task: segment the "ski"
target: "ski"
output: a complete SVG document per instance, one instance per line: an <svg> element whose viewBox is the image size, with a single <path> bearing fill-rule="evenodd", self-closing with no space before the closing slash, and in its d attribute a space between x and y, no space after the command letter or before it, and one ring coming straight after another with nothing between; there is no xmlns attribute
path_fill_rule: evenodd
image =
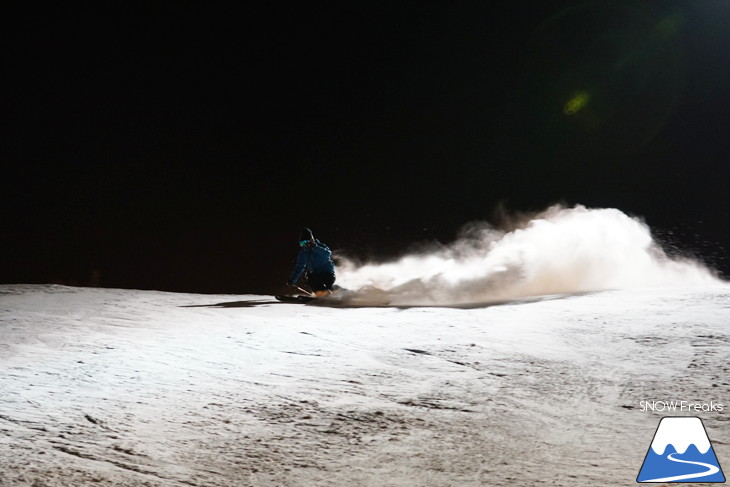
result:
<svg viewBox="0 0 730 487"><path fill-rule="evenodd" d="M282 302L293 303L307 303L317 298L315 296L307 295L274 295L275 299Z"/></svg>

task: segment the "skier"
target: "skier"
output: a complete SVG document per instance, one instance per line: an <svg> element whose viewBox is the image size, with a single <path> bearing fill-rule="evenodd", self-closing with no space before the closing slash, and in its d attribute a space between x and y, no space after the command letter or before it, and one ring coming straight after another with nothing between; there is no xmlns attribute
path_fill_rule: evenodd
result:
<svg viewBox="0 0 730 487"><path fill-rule="evenodd" d="M304 228L300 234L299 242L300 248L295 267L287 284L295 287L305 270L307 274L307 283L316 296L320 297L331 293L335 278L334 262L331 259L331 251L325 244L314 238L312 231L308 228Z"/></svg>

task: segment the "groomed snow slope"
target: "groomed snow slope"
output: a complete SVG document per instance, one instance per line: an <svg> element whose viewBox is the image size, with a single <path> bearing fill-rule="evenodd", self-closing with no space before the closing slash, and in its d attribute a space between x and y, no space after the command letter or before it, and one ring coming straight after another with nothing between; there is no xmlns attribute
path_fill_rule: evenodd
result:
<svg viewBox="0 0 730 487"><path fill-rule="evenodd" d="M431 308L334 308L279 303L268 297L191 295L143 291L14 285L0 287L0 485L5 486L441 486L632 485L660 418L668 414L639 411L640 400L720 401L726 405L723 412L700 413L721 463L730 465L730 288L724 285L688 289L662 288L563 296L471 309Z"/></svg>

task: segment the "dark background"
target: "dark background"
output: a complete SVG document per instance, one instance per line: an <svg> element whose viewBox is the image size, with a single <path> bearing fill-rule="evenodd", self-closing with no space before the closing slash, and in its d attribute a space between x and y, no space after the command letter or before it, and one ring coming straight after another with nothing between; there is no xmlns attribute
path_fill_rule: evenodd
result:
<svg viewBox="0 0 730 487"><path fill-rule="evenodd" d="M0 282L49 282L201 292L277 292L291 270L300 228L307 225L332 248L363 259L392 256L423 240L450 241L467 221L493 219L497 207L534 212L555 203L617 208L645 219L669 251L695 254L727 275L729 233L727 193L730 114L730 2L724 0L641 2L477 1L322 2L270 3L224 8L201 2L98 3L91 7L38 5L4 15L11 26L4 47L4 118Z"/></svg>

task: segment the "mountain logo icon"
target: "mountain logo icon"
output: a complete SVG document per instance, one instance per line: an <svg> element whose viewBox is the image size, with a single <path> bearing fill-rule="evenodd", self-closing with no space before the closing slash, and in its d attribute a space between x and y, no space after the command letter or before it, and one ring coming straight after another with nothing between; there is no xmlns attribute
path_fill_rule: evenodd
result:
<svg viewBox="0 0 730 487"><path fill-rule="evenodd" d="M681 482L688 483L724 483L726 479L723 473L701 419L697 417L666 417L661 419L645 458L637 478L638 483L648 483Z"/></svg>

